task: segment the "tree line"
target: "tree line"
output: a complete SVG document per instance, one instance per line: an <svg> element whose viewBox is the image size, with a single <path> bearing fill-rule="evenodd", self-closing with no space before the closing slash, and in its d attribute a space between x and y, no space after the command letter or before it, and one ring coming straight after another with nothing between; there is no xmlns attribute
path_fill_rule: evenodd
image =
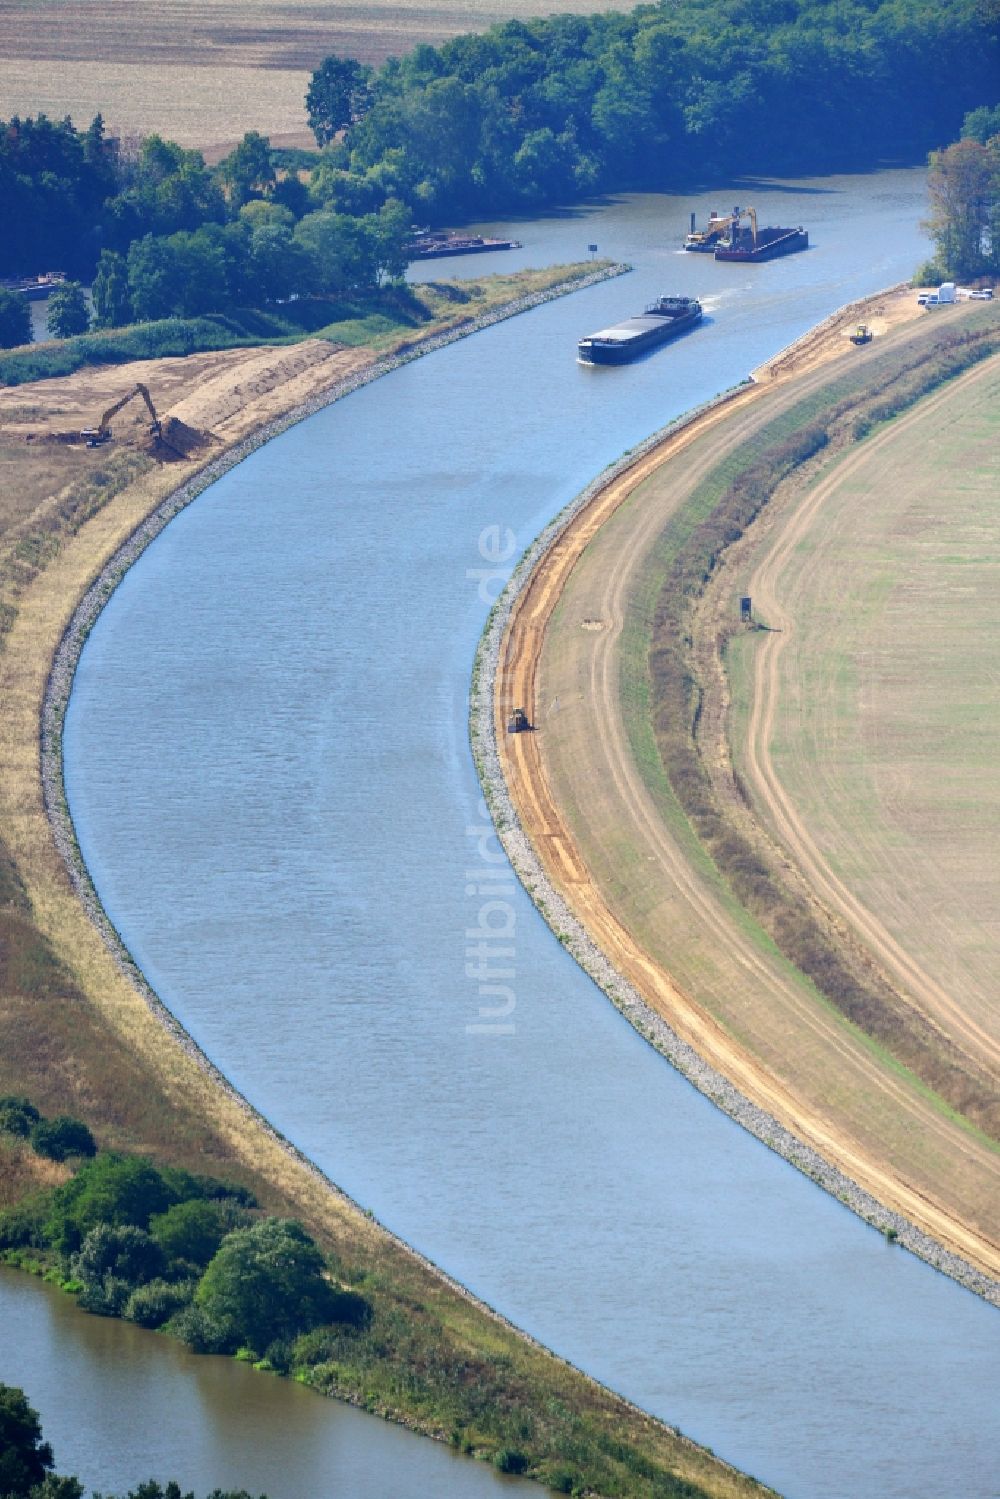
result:
<svg viewBox="0 0 1000 1499"><path fill-rule="evenodd" d="M957 134L963 113L994 95L1000 64L996 7L978 0L687 0L662 0L630 12L514 21L388 60L377 72L346 58L329 57L313 76L307 99L310 123L324 154L313 180L344 212L368 211L391 194L431 220L571 200L596 191L627 188L660 189L699 179L758 173L788 175L862 169L891 162L915 162Z"/></svg>
<svg viewBox="0 0 1000 1499"><path fill-rule="evenodd" d="M294 170L284 170L266 138L252 131L214 170L207 167L201 154L153 135L131 152L106 136L100 115L84 130L42 117L0 123L0 206L8 212L11 232L0 241L0 274L11 277L51 269L67 270L73 278L49 297L48 324L51 335L62 338L85 331L91 321L79 280L92 280L94 320L102 328L173 316L190 317L311 296L336 296L401 278L408 260L403 246L410 234L410 210L389 197L369 212L347 215L312 190ZM0 289L0 347L30 341L30 309L21 293Z"/></svg>
<svg viewBox="0 0 1000 1499"><path fill-rule="evenodd" d="M296 1340L320 1328L365 1328L372 1317L367 1298L341 1281L341 1267L328 1261L300 1224L263 1215L248 1189L171 1167L157 1167L147 1158L99 1150L87 1127L78 1124L79 1135L57 1158L73 1160L76 1170L66 1183L38 1192L0 1214L0 1250L20 1259L37 1251L83 1308L98 1315L121 1317L148 1328L164 1328L199 1352L234 1353L241 1348L279 1372L287 1372L298 1356ZM39 1115L27 1099L0 1098L0 1129L27 1141L36 1152ZM48 1138L42 1137L43 1152L51 1156Z"/></svg>
<svg viewBox="0 0 1000 1499"><path fill-rule="evenodd" d="M658 189L751 173L818 173L916 161L957 135L963 115L993 96L1000 67L998 8L987 0L664 0L624 13L514 21L388 60L379 70L332 55L313 73L305 104L319 150L284 154L253 130L212 169L200 154L154 135L136 144L109 139L99 114L85 130L44 116L0 122L0 277L60 268L77 282L93 280L95 322L104 327L375 288L404 273L411 219L431 222L535 208L618 188ZM56 336L81 331L90 312L72 287L51 308ZM28 337L23 313L0 291L0 344Z"/></svg>
<svg viewBox="0 0 1000 1499"><path fill-rule="evenodd" d="M966 114L960 140L930 155L928 185L930 208L928 227L936 246L932 263L923 269L922 281L950 278L966 281L1000 276L1000 106L980 107Z"/></svg>

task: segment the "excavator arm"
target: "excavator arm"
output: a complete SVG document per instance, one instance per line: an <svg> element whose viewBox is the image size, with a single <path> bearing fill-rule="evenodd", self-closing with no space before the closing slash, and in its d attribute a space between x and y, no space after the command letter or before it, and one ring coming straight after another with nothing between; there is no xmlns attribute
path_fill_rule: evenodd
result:
<svg viewBox="0 0 1000 1499"><path fill-rule="evenodd" d="M749 218L753 245L756 247L758 235L757 217L755 208L750 205L742 209L734 210L732 233L734 240L739 236L741 223L744 218Z"/></svg>
<svg viewBox="0 0 1000 1499"><path fill-rule="evenodd" d="M150 414L150 431L153 436L160 436L161 425L147 387L143 383L138 383L103 413L96 428L84 429L81 434L90 446L97 446L107 441L111 437L110 422L115 415L137 396L141 396Z"/></svg>

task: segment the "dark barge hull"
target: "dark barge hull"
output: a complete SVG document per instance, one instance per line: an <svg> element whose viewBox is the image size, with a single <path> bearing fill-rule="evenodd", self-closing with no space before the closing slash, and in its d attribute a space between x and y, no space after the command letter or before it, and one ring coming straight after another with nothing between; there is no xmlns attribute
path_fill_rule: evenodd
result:
<svg viewBox="0 0 1000 1499"><path fill-rule="evenodd" d="M521 243L515 240L478 240L474 241L439 242L425 247L413 243L405 248L413 260L443 258L521 248Z"/></svg>
<svg viewBox="0 0 1000 1499"><path fill-rule="evenodd" d="M591 364L619 365L631 362L698 324L703 316L700 304L691 301L687 310L671 316L659 315L648 312L641 317L630 319L621 324L580 340L577 348L580 362Z"/></svg>
<svg viewBox="0 0 1000 1499"><path fill-rule="evenodd" d="M714 259L725 262L756 263L808 249L808 232L801 229L770 228L760 231L755 245L749 235L732 245L716 247Z"/></svg>

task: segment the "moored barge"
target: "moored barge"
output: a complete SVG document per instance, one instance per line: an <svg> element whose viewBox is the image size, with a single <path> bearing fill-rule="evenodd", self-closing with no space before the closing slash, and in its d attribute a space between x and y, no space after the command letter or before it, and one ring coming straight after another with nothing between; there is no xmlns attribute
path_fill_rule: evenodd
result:
<svg viewBox="0 0 1000 1499"><path fill-rule="evenodd" d="M800 226L793 228L774 226L758 227L755 209L736 210L729 238L718 243L714 252L716 260L725 262L754 263L768 260L807 249L809 244L808 233ZM749 219L749 228L743 228L740 221L745 217Z"/></svg>
<svg viewBox="0 0 1000 1499"><path fill-rule="evenodd" d="M427 234L418 236L404 246L407 255L416 260L439 258L522 248L521 242L513 239L497 239L480 236L463 236L455 234Z"/></svg>
<svg viewBox="0 0 1000 1499"><path fill-rule="evenodd" d="M620 323L587 336L578 342L578 356L581 362L596 364L621 364L629 362L699 323L704 315L698 300L681 296L664 296L648 306L642 315L631 317Z"/></svg>
<svg viewBox="0 0 1000 1499"><path fill-rule="evenodd" d="M31 301L47 299L53 290L66 282L66 272L56 271L42 273L36 276L20 278L0 278L0 287L17 293Z"/></svg>

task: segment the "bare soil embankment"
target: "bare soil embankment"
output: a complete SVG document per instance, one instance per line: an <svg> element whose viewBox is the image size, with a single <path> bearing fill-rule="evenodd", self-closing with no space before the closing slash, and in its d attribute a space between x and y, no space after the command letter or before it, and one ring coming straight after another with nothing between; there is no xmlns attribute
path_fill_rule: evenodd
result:
<svg viewBox="0 0 1000 1499"><path fill-rule="evenodd" d="M517 594L502 641L494 620L495 718L479 742L483 765L510 789L508 844L551 921L625 1012L727 1109L871 1220L986 1294L997 1296L1000 1160L991 1143L971 1132L811 988L745 918L670 797L651 732L644 649L633 631L637 619L648 627L659 574L656 549L665 526L718 463L752 443L762 427L823 390L858 352L845 349L843 318L780 356L776 374L758 371L759 383L687 425L603 486L550 547ZM917 344L913 294L879 301L896 338ZM505 714L514 705L525 705L538 727L532 735L506 736Z"/></svg>

